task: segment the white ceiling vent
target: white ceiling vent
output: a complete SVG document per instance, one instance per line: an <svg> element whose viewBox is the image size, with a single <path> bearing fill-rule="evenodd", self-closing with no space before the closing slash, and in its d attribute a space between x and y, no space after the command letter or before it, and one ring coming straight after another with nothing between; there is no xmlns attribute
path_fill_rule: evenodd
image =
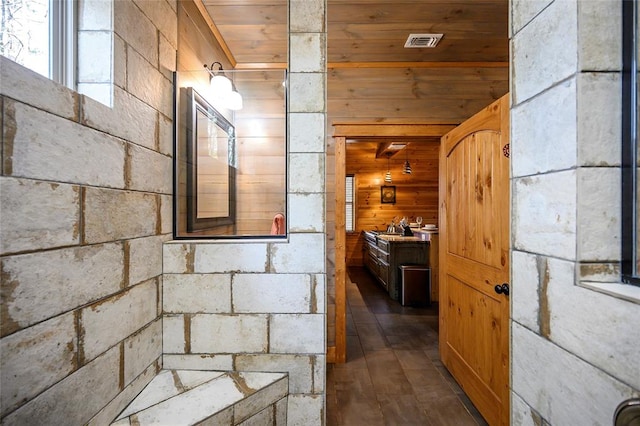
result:
<svg viewBox="0 0 640 426"><path fill-rule="evenodd" d="M410 34L404 46L406 48L434 48L439 42L442 38L444 34Z"/></svg>

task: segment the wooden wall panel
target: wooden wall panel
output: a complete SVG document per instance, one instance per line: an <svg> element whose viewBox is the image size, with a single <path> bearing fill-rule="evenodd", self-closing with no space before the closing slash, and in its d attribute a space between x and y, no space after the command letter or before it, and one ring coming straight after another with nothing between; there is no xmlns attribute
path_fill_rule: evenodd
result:
<svg viewBox="0 0 640 426"><path fill-rule="evenodd" d="M415 68L408 67L390 68L374 67L364 68L333 68L328 71L328 116L331 123L357 119L361 122L388 122L392 120L399 122L421 122L460 123L508 91L508 71L504 68L481 67L435 68Z"/></svg>
<svg viewBox="0 0 640 426"><path fill-rule="evenodd" d="M406 154L402 151L389 160L393 182L389 184L384 183L384 176L387 170L387 158L375 159L378 144L374 142L359 142L347 144L346 167L346 174L354 174L356 185L356 232L347 234L346 249L346 261L348 266L362 266L362 230L385 230L393 218L398 221L405 216L413 223L417 216L423 216L423 224L438 224L438 164L439 142L424 142L416 141L408 144ZM396 204L381 204L380 187L384 185L396 186ZM401 174L407 154L412 168L412 175Z"/></svg>

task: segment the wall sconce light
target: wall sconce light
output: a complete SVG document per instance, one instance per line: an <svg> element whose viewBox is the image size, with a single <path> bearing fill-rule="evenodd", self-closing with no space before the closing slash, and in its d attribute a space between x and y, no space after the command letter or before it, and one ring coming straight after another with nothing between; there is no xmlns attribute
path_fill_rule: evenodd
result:
<svg viewBox="0 0 640 426"><path fill-rule="evenodd" d="M387 155L388 165L388 170L385 175L384 181L387 183L392 183L392 178L390 170L390 155Z"/></svg>
<svg viewBox="0 0 640 426"><path fill-rule="evenodd" d="M219 62L214 62L209 66L203 65L210 75L210 86L214 94L219 97L227 108L234 111L242 109L243 105L243 101L242 97L235 87L232 81L225 75L222 64ZM215 69L216 64L219 68Z"/></svg>

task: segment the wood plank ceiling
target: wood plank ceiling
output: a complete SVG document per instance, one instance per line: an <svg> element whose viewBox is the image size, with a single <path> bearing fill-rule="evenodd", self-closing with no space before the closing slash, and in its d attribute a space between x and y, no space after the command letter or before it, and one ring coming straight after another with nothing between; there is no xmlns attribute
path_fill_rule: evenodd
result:
<svg viewBox="0 0 640 426"><path fill-rule="evenodd" d="M460 123L508 91L508 64L509 56L508 33L508 0L327 0L328 56L328 123ZM226 45L230 63L237 68L254 68L285 67L287 58L287 5L285 0L194 0L200 2ZM440 33L445 35L435 48L405 48L404 44L410 34ZM309 20L317 19L310 12Z"/></svg>

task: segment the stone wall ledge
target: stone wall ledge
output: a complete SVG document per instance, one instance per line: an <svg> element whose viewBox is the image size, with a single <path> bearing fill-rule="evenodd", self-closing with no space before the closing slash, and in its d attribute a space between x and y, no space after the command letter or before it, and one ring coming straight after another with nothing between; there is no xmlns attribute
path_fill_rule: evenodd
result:
<svg viewBox="0 0 640 426"><path fill-rule="evenodd" d="M248 423L266 425L286 425L288 389L288 375L284 373L207 371L199 370L162 370L110 425L118 426L162 424L181 425L236 425Z"/></svg>

